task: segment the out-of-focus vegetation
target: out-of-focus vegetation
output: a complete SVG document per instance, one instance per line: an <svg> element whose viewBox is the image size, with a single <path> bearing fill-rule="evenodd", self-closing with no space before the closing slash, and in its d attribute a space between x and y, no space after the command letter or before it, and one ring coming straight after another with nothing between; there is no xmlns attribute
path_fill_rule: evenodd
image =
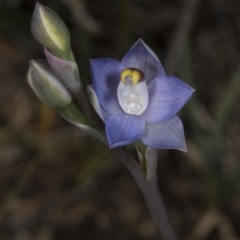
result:
<svg viewBox="0 0 240 240"><path fill-rule="evenodd" d="M158 165L159 184L168 210L179 239L200 240L235 240L240 238L240 95L240 0L161 0L61 0L44 0L40 3L51 8L60 15L69 28L71 35L72 47L78 63L82 80L86 83L90 83L89 68L89 58L108 57L120 60L132 44L140 37L153 49L160 58L168 74L176 75L196 89L193 97L180 113L186 132L188 154L172 150L160 150ZM30 23L35 4L33 0L0 0L0 105L0 240L15 240L115 239L149 239L158 239L149 213L140 192L128 172L110 152L106 146L72 126L59 116L57 112L43 104L34 94L26 82L26 76L29 58L44 58L41 46L32 37L30 31Z"/></svg>

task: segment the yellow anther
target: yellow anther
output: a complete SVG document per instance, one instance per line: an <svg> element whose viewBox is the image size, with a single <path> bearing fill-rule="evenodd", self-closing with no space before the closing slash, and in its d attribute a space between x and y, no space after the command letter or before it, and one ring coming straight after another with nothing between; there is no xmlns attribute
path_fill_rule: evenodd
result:
<svg viewBox="0 0 240 240"><path fill-rule="evenodd" d="M131 77L132 75L133 83L134 85L138 83L141 79L142 73L139 71L135 69L132 71Z"/></svg>
<svg viewBox="0 0 240 240"><path fill-rule="evenodd" d="M128 75L130 78L132 71L132 69L124 69L121 74L121 80L124 84L125 83L125 79Z"/></svg>
<svg viewBox="0 0 240 240"><path fill-rule="evenodd" d="M126 82L132 85L135 85L142 80L143 80L143 73L140 71L136 69L130 68L123 70L121 74L121 80L123 83L127 83Z"/></svg>

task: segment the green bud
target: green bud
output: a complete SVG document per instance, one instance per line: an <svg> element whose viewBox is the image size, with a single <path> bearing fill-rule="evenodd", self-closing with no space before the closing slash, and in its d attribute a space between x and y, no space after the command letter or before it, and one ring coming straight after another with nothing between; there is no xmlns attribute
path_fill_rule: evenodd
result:
<svg viewBox="0 0 240 240"><path fill-rule="evenodd" d="M58 110L62 117L63 117L69 121L70 122L78 123L86 125L90 125L89 121L79 106L76 101L73 100L71 103L71 104L64 108Z"/></svg>
<svg viewBox="0 0 240 240"><path fill-rule="evenodd" d="M66 88L56 76L45 61L41 61L31 60L30 63L30 67L27 76L27 80L29 84L33 90L36 94L43 102L51 107L59 109L63 108L69 105L72 101L72 97L71 95Z"/></svg>
<svg viewBox="0 0 240 240"><path fill-rule="evenodd" d="M70 40L70 35L68 30L65 24L59 16L55 12L48 8L43 6L37 2L32 18L31 26L31 30L32 34L36 40L51 51L55 56L68 60L73 60L73 56L71 51Z"/></svg>

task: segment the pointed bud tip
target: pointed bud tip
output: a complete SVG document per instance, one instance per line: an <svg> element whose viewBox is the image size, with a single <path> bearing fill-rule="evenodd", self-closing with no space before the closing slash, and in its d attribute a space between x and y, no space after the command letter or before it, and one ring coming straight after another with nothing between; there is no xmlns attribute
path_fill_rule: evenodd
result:
<svg viewBox="0 0 240 240"><path fill-rule="evenodd" d="M43 6L42 4L41 4L37 1L35 5L35 10Z"/></svg>
<svg viewBox="0 0 240 240"><path fill-rule="evenodd" d="M38 16L42 8L44 8L44 6L38 2L36 2L35 7L33 14L33 16L37 14Z"/></svg>
<svg viewBox="0 0 240 240"><path fill-rule="evenodd" d="M32 18L31 25L31 31L34 38L41 44L49 49L53 53L57 56L61 56L65 59L71 58L71 57L70 34L65 24L59 16L52 10L44 6L37 2L35 8Z"/></svg>
<svg viewBox="0 0 240 240"><path fill-rule="evenodd" d="M36 2L36 7L40 7L43 6L42 4L37 1Z"/></svg>
<svg viewBox="0 0 240 240"><path fill-rule="evenodd" d="M38 68L38 67L42 68L43 67L40 61L34 59L30 59L32 60L29 60L29 67L30 69L34 68Z"/></svg>
<svg viewBox="0 0 240 240"><path fill-rule="evenodd" d="M34 59L30 59L32 60L29 60L29 67L31 67L35 64L35 60Z"/></svg>

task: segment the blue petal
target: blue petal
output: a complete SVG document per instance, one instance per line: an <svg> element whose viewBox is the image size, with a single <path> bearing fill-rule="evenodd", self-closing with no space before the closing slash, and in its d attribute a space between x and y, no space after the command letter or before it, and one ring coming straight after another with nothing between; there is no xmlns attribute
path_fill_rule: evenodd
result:
<svg viewBox="0 0 240 240"><path fill-rule="evenodd" d="M132 143L141 137L144 132L145 128L145 122L143 117L134 115L129 115L123 112L119 112L114 114L107 118L106 123L106 128L105 128L108 141L110 148L122 146Z"/></svg>
<svg viewBox="0 0 240 240"><path fill-rule="evenodd" d="M166 120L170 118L176 114L186 103L189 99L192 94L195 90L175 77L169 76L164 76L166 77L161 77L153 79L148 85L149 95L149 102L148 107L144 113L145 118L147 123L155 123Z"/></svg>
<svg viewBox="0 0 240 240"><path fill-rule="evenodd" d="M159 60L153 51L140 39L132 46L132 47L122 60L121 63L129 68L135 68L140 70L144 73L145 79L148 82L154 78L158 77L159 76L165 76L165 72Z"/></svg>
<svg viewBox="0 0 240 240"><path fill-rule="evenodd" d="M144 134L141 138L140 140L146 145L154 148L165 149L178 149L183 151L187 151L186 145L185 143L184 132L183 128L182 123L178 116L174 116L168 120L167 121L155 124L146 124L146 129Z"/></svg>
<svg viewBox="0 0 240 240"><path fill-rule="evenodd" d="M120 75L122 71L125 67L119 62L115 60L106 58L100 58L98 59L94 59L90 60L90 70L93 81L93 87L97 95L100 104L107 112L111 114L122 110L118 102L117 95L117 89L120 79Z"/></svg>

